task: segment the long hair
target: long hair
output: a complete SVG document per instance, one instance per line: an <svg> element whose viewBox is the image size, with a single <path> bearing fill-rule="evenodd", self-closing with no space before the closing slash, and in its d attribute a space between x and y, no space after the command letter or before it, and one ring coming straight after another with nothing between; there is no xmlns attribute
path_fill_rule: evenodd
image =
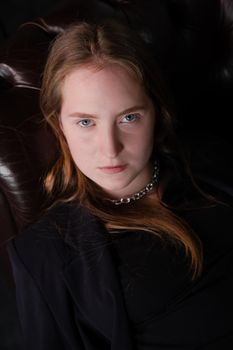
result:
<svg viewBox="0 0 233 350"><path fill-rule="evenodd" d="M45 179L45 186L49 194L62 201L70 201L76 198L104 223L109 233L118 230L139 230L148 231L163 239L167 240L184 248L186 255L190 260L190 268L193 272L192 278L198 277L201 273L203 256L201 242L188 225L177 216L173 212L165 203L157 200L153 202L146 197L129 205L118 206L110 205L101 200L103 194L100 187L84 175L77 167L72 158L65 138L60 126L60 114L62 103L62 85L67 74L74 70L89 64L100 69L112 64L117 64L132 72L143 85L146 92L153 102L156 110L157 122L154 138L154 151L163 166L171 167L175 172L177 169L187 177L189 172L189 168L176 137L174 129L175 119L171 107L171 101L167 92L161 72L142 39L128 28L114 21L108 21L100 25L85 23L73 24L57 37L50 50L43 76L41 92L41 109L57 138L60 148L58 159L48 173Z"/></svg>

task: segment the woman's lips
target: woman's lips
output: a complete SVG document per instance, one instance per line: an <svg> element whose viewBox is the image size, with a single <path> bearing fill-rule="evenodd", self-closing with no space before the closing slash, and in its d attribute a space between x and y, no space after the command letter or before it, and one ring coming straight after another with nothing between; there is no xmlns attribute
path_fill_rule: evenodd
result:
<svg viewBox="0 0 233 350"><path fill-rule="evenodd" d="M112 174L122 172L127 166L127 164L123 164L125 165L118 165L113 167L113 166L100 167L99 169L104 173L107 174Z"/></svg>

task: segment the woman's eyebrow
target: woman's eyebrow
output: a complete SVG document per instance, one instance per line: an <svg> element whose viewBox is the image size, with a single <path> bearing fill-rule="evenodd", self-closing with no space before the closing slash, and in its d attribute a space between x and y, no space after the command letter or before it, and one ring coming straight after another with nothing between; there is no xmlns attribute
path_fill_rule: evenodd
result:
<svg viewBox="0 0 233 350"><path fill-rule="evenodd" d="M143 105L137 105L130 107L116 114L116 117L120 116L127 113L137 110L144 110L147 108ZM79 112L76 112L69 114L68 117L89 118L94 118L92 119L98 118L98 115L85 113Z"/></svg>
<svg viewBox="0 0 233 350"><path fill-rule="evenodd" d="M71 117L86 118L98 118L98 116L93 114L89 114L80 112L75 112L67 115L69 116L67 117Z"/></svg>
<svg viewBox="0 0 233 350"><path fill-rule="evenodd" d="M118 113L117 113L116 117L117 115L117 117L130 112L138 110L139 111L144 110L147 108L143 105L137 105L133 106L122 111Z"/></svg>

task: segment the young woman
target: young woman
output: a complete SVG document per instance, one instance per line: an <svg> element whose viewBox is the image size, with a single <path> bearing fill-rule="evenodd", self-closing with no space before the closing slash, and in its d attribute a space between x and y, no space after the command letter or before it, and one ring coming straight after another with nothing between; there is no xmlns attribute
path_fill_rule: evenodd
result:
<svg viewBox="0 0 233 350"><path fill-rule="evenodd" d="M233 343L233 263L233 209L216 198L212 187L202 183L195 172L191 173L183 148L178 141L174 129L174 118L171 112L165 86L158 67L150 56L143 41L128 29L114 22L101 25L82 23L74 24L57 38L51 49L44 72L41 93L41 107L44 115L59 141L60 155L45 179L46 189L55 202L41 219L9 243L9 251L15 279L17 300L26 349L42 350L79 350L109 349L113 350L148 349L232 349Z"/></svg>

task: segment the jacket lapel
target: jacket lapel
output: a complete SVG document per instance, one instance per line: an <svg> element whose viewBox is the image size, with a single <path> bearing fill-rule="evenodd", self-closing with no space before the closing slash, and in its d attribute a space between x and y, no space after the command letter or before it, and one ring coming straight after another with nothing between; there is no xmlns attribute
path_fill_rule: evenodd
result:
<svg viewBox="0 0 233 350"><path fill-rule="evenodd" d="M68 288L77 308L77 313L90 327L94 329L104 337L108 339L111 344L111 349L122 350L128 350L132 349L129 326L117 269L113 259L111 242L105 229L96 219L80 207L77 213L77 208L75 208L76 213L71 213L68 228L65 239L75 247L75 253L63 269L62 276Z"/></svg>

